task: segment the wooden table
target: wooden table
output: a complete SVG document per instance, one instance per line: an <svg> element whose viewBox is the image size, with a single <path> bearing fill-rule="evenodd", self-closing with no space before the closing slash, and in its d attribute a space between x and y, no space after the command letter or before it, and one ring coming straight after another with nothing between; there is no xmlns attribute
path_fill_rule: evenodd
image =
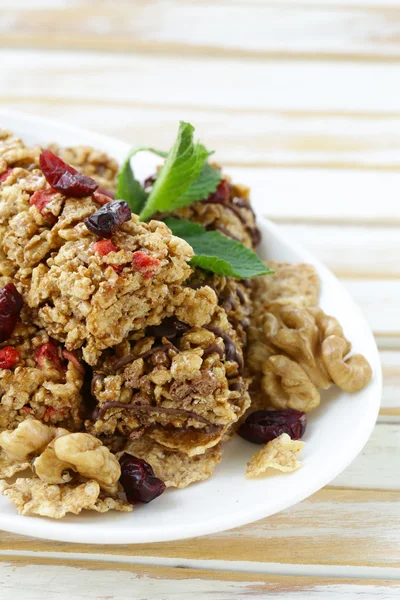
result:
<svg viewBox="0 0 400 600"><path fill-rule="evenodd" d="M329 486L286 512L236 530L189 541L133 546L92 546L41 541L0 532L0 597L5 600L102 599L106 600L188 598L227 600L246 598L385 599L400 598L400 439L400 0L352 0L350 7L345 0L228 0L112 1L15 0L0 12L1 106L43 115L124 139L134 146L144 144L168 148L179 119L191 120L201 138L238 182L250 183L264 203L257 207L329 265L361 306L377 338L384 370L384 395L379 421L367 446L355 462Z"/></svg>

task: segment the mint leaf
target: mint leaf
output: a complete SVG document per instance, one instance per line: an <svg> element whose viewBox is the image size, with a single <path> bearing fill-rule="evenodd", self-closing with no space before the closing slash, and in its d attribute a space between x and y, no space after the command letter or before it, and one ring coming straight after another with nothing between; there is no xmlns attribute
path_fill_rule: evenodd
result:
<svg viewBox="0 0 400 600"><path fill-rule="evenodd" d="M147 220L156 212L169 212L186 204L179 204L180 198L186 193L199 176L206 160L210 154L200 142L194 143L193 139L194 127L188 123L180 122L180 125L177 138L166 159L165 163L160 172L145 205L140 214L141 221ZM193 202L187 198L188 203Z"/></svg>
<svg viewBox="0 0 400 600"><path fill-rule="evenodd" d="M117 185L115 199L122 199L126 201L130 207L133 213L139 214L146 202L148 195L140 183L135 177L130 162L132 157L137 153L143 150L142 148L138 148L130 153L125 160L117 176Z"/></svg>
<svg viewBox="0 0 400 600"><path fill-rule="evenodd" d="M146 202L148 195L140 183L135 177L131 164L131 160L138 152L149 151L163 158L167 157L169 153L149 147L140 147L131 151L126 158L117 176L117 187L115 197L115 199L122 199L126 201L134 213L139 214Z"/></svg>
<svg viewBox="0 0 400 600"><path fill-rule="evenodd" d="M199 176L183 195L177 200L174 210L180 208L187 206L201 200L208 198L209 195L215 191L222 178L220 171L206 162L201 171Z"/></svg>
<svg viewBox="0 0 400 600"><path fill-rule="evenodd" d="M208 231L196 223L182 219L168 218L164 221L174 234L188 242L193 248L195 254L190 263L218 274L241 279L245 279L273 273L271 269L263 263L256 253L239 242L229 238L216 231Z"/></svg>

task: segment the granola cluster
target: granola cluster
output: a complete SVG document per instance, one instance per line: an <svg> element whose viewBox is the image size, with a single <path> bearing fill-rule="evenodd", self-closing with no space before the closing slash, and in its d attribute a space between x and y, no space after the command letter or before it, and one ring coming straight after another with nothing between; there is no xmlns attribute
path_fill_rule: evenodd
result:
<svg viewBox="0 0 400 600"><path fill-rule="evenodd" d="M12 429L27 418L34 418L46 423L62 426L77 432L83 424L83 399L82 392L85 369L75 354L66 351L63 346L51 340L46 331L21 321L16 327L10 339L0 345L0 416L0 431L4 429Z"/></svg>
<svg viewBox="0 0 400 600"><path fill-rule="evenodd" d="M276 275L246 281L217 275L189 265L194 251L185 241L174 236L161 219L143 223L136 215L128 216L102 236L89 223L113 199L118 166L103 152L86 147L49 147L62 161L50 154L79 185L66 189L58 185L58 173L49 181L40 147L28 147L12 133L0 130L0 479L0 491L13 502L21 514L58 518L87 509L103 512L131 510L131 503L152 501L168 487L182 488L210 477L222 456L223 444L233 436L251 408L279 410L279 419L264 418L257 432L259 444L271 423L267 445L249 463L247 475L253 478L270 467L290 472L300 466L296 458L306 423L304 413L319 405L320 389L335 384L350 391L362 388L371 375L368 363L359 355L346 358L351 347L337 322L317 308L319 281L313 266L270 263ZM233 184L225 175L213 195L170 214L196 222L255 249L260 237L246 187ZM290 413L292 439L282 427L287 409ZM247 430L257 427L257 412ZM148 192L156 179L146 180ZM12 328L6 321L13 310ZM84 187L90 177L91 191Z"/></svg>

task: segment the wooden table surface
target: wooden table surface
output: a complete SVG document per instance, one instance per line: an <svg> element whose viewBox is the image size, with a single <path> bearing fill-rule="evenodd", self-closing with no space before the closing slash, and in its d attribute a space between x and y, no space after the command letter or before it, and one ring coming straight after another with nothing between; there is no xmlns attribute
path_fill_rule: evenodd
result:
<svg viewBox="0 0 400 600"><path fill-rule="evenodd" d="M264 203L257 207L318 256L336 273L364 311L378 342L384 371L384 394L378 423L364 451L344 473L314 496L283 513L232 531L188 541L130 546L95 546L50 542L0 532L0 597L5 600L164 599L168 598L229 600L245 598L382 599L400 598L400 21L400 0L303 0L147 0L102 2L93 0L15 0L0 7L0 106L46 116L124 139L132 145L170 146L179 119L191 120L201 138L238 182L250 183Z"/></svg>

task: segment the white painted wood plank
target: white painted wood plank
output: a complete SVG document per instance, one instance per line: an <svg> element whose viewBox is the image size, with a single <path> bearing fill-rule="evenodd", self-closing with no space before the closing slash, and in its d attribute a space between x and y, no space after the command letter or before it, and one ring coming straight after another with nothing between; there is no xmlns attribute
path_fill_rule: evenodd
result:
<svg viewBox="0 0 400 600"><path fill-rule="evenodd" d="M79 3L57 4L50 9L47 2L38 7L7 7L0 23L0 31L8 44L103 49L113 50L142 49L174 51L184 48L186 52L205 51L218 53L235 52L239 53L295 55L300 54L322 55L391 57L399 55L400 47L397 36L400 26L400 15L396 9L376 6L374 10L365 10L365 6L328 6L321 4L256 3L249 6L245 1L227 4L222 1L198 3L178 0L156 1L136 0L134 10L128 11L124 1L114 1L112 6L86 0ZM48 31L53 31L54 35L48 36Z"/></svg>
<svg viewBox="0 0 400 600"><path fill-rule="evenodd" d="M400 417L400 351L381 351L380 356L383 372L383 395L381 407L382 415L390 415L390 413L397 414L397 421Z"/></svg>
<svg viewBox="0 0 400 600"><path fill-rule="evenodd" d="M393 475L399 472L400 468L400 425L396 424L377 424L367 444L361 453L351 465L341 474L336 479L332 481L330 485L342 487L383 489L393 489L400 490L400 478Z"/></svg>
<svg viewBox="0 0 400 600"><path fill-rule="evenodd" d="M179 120L187 120L196 126L198 136L217 152L216 159L226 164L278 166L295 165L341 166L364 169L396 169L392 175L395 181L400 179L400 116L343 115L333 114L289 112L267 112L208 110L151 106L141 106L108 102L99 104L98 98L92 103L66 102L49 100L40 102L19 97L17 102L8 100L4 96L0 101L5 108L18 106L20 110L61 120L123 139L134 145L157 145L168 149L174 138ZM346 195L352 194L352 202L368 204L368 199L348 186L345 191ZM10 83L7 88L7 94L21 93ZM324 205L327 185L321 189L323 196L318 202ZM374 199L374 205L385 193L381 189ZM366 176L366 181L379 177L379 173ZM317 180L320 186L323 181L323 173ZM309 180L307 188L316 184ZM328 178L335 179L329 172Z"/></svg>
<svg viewBox="0 0 400 600"><path fill-rule="evenodd" d="M396 227L379 227L332 225L288 225L284 224L283 229L291 238L300 242L337 273L349 277L355 274L368 276L370 274L380 278L398 276L400 275L400 229ZM377 288L381 288L381 283L371 284L371 291L373 285ZM375 290L375 294L380 290Z"/></svg>
<svg viewBox="0 0 400 600"><path fill-rule="evenodd" d="M400 324L399 303L400 285L400 281L392 280L372 280L368 281L358 280L348 280L346 279L341 281L360 307L366 317L371 328L377 336L377 341L381 348L387 347L379 338L391 337L395 338L398 347Z"/></svg>
<svg viewBox="0 0 400 600"><path fill-rule="evenodd" d="M0 533L1 546L0 554L11 553L22 555L32 552L42 556L57 553L72 557L78 553L88 555L90 559L103 554L114 556L116 562L121 562L126 555L131 563L138 557L138 564L158 557L158 564L179 566L184 559L185 566L195 568L195 561L208 561L208 568L221 568L221 561L233 561L232 566L238 562L258 563L257 572L285 573L279 570L279 564L290 566L286 573L299 574L294 565L304 565L302 575L322 575L317 569L318 565L335 565L334 576L351 575L351 568L366 566L376 570L363 575L380 578L377 569L389 567L396 570L400 565L400 497L399 492L326 488L306 500L287 510L273 516L237 529L195 539L157 544L148 544L121 546L108 546L73 544L35 539L4 532ZM344 572L344 565L350 569L349 573ZM212 566L209 561L219 563ZM225 565L224 570L232 570Z"/></svg>
<svg viewBox="0 0 400 600"><path fill-rule="evenodd" d="M261 65L259 61L234 58L228 61L222 58L184 56L144 55L140 56L104 53L51 51L30 50L28 59L25 51L2 49L0 53L2 68L2 97L47 98L59 98L133 102L163 106L235 109L241 108L261 110L271 109L288 110L376 111L388 113L398 111L400 103L400 87L397 83L400 75L400 65L321 61L270 61Z"/></svg>
<svg viewBox="0 0 400 600"><path fill-rule="evenodd" d="M201 571L187 572L183 575L176 569L146 569L138 567L87 568L76 563L72 566L58 563L40 565L11 561L0 566L0 585L2 585L5 600L9 597L18 600L39 600L67 599L82 600L95 597L113 600L142 600L150 597L154 600L185 599L189 597L201 600L211 597L215 600L227 600L247 598L264 598L294 600L304 600L310 598L317 600L329 600L340 597L349 600L384 600L400 598L400 586L394 582L359 580L332 580L303 577L282 577L258 575L209 574Z"/></svg>
<svg viewBox="0 0 400 600"><path fill-rule="evenodd" d="M324 7L340 7L344 6L359 7L378 9L383 7L388 8L395 8L400 6L400 0L383 0L380 4L378 0L318 0L250 0L250 5L279 5L283 4L289 6L298 6L311 7L315 6ZM221 0L226 3L228 3L232 0ZM203 0L195 0L193 1L201 3ZM24 2L24 0L17 0L20 2ZM41 2L45 0L40 0Z"/></svg>
<svg viewBox="0 0 400 600"><path fill-rule="evenodd" d="M141 50L175 51L179 50L224 53L228 52L285 55L308 54L394 57L399 55L400 47L397 36L400 26L400 15L396 9L387 8L371 10L354 6L294 5L266 3L249 5L245 1L227 4L222 1L196 3L178 0L156 1L136 0L134 10L127 10L126 2L115 0L111 6L86 0L79 3L59 4L50 10L48 6L20 9L10 6L4 11L0 30L8 44L101 49L116 50Z"/></svg>

